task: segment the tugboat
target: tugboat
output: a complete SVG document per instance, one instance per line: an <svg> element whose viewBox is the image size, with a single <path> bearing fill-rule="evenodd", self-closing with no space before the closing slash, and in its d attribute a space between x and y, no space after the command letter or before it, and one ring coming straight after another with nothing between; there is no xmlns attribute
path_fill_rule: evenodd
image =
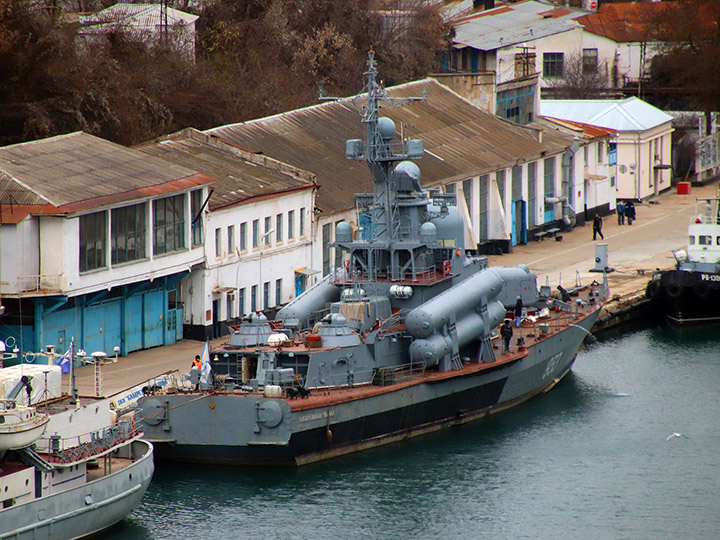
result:
<svg viewBox="0 0 720 540"><path fill-rule="evenodd" d="M552 388L571 370L578 349L598 317L601 302L607 298L607 280L600 286L578 287L569 299L554 298L548 284L538 289L536 277L525 265L509 268L489 268L487 258L464 253L463 225L455 204L455 195L421 189L419 167L411 160L423 156L421 140L395 140L395 126L391 119L379 116L380 109L418 98L392 98L377 80L376 64L371 50L362 94L345 100L348 105L361 104L368 139L347 141L347 158L366 161L374 180L374 192L355 195L358 230L344 222L337 224L335 247L344 250L347 262L280 310L272 322L263 313L252 313L233 333L228 343L204 356L203 370L192 370L184 386L139 398L137 416L143 418L146 438L154 443L158 459L256 465L300 465L374 447L479 419L519 404ZM497 329L521 303L523 318L507 350L499 341Z"/></svg>
<svg viewBox="0 0 720 540"><path fill-rule="evenodd" d="M646 295L659 304L670 322L680 325L708 323L720 321L720 227L719 198L697 198L696 209L688 228L688 248L672 251L676 261L676 269L656 274L647 286Z"/></svg>

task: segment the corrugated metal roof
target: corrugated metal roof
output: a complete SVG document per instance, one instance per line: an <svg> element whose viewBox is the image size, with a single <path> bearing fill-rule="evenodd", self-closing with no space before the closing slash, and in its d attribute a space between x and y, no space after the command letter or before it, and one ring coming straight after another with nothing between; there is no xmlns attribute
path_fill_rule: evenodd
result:
<svg viewBox="0 0 720 540"><path fill-rule="evenodd" d="M141 28L154 28L165 24L162 15L162 4L144 4L118 3L91 15L82 15L78 18L82 24L101 25L99 26L121 24ZM195 15L180 11L168 6L166 10L167 18L167 24L172 26L176 24L185 25L195 22L199 17Z"/></svg>
<svg viewBox="0 0 720 540"><path fill-rule="evenodd" d="M306 172L268 158L251 154L194 129L190 128L151 144L137 147L142 152L200 172L215 179L212 195L209 204L211 210L258 198L299 189L311 189L316 186L311 180L313 176Z"/></svg>
<svg viewBox="0 0 720 540"><path fill-rule="evenodd" d="M422 186L429 187L453 180L458 180L512 166L520 161L538 159L541 152L558 152L572 144L572 138L553 130L543 133L543 142L539 142L534 129L510 123L480 109L433 79L427 79L388 89L390 96L419 96L426 90L429 99L395 107L383 108L382 115L389 117L396 123L398 136L423 140L425 155L418 163L422 173ZM365 139L365 132L359 110L352 106L349 98L244 123L215 128L206 132L229 142L314 173L321 188L318 192L318 208L333 213L353 208L353 193L373 191L372 181L365 162L345 158L345 141L349 139Z"/></svg>
<svg viewBox="0 0 720 540"><path fill-rule="evenodd" d="M541 100L541 115L575 121L607 128L619 131L644 131L672 121L673 117L653 106L635 97L631 97L620 100Z"/></svg>
<svg viewBox="0 0 720 540"><path fill-rule="evenodd" d="M606 4L601 2L597 12L582 16L577 19L587 32L606 37L616 42L671 41L678 37L690 37L674 35L687 30L687 25L676 26L672 21L693 19L697 26L705 30L716 31L719 23L712 15L710 8L717 5L717 0L700 0L677 2L666 0L662 2L631 2Z"/></svg>
<svg viewBox="0 0 720 540"><path fill-rule="evenodd" d="M145 197L138 191L155 186L162 192L174 189L168 184L185 178L194 185L212 182L209 178L198 178L194 171L82 132L69 134L0 148L0 201L7 203L11 200L18 204L50 204L55 207L93 200L128 200Z"/></svg>
<svg viewBox="0 0 720 540"><path fill-rule="evenodd" d="M455 47L471 47L479 50L488 51L535 40L581 28L580 24L574 19L587 12L565 8L558 8L551 4L534 0L528 0L515 4L498 6L493 9L483 11L457 19L453 23L455 34L453 41Z"/></svg>

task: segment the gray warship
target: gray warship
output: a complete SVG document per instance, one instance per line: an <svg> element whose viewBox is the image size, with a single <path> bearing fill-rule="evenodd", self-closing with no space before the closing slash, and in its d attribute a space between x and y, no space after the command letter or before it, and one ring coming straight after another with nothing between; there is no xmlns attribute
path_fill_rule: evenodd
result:
<svg viewBox="0 0 720 540"><path fill-rule="evenodd" d="M154 469L152 444L141 439L142 433L135 430L135 423L131 418L114 421L109 399L61 397L35 404L31 404L32 380L37 388L42 382L26 374L8 396L0 401L0 483L2 487L2 506L0 510L0 539L69 540L98 534L126 517L138 505L150 482ZM20 403L21 391L23 387L27 390L27 404ZM21 433L28 433L31 437L17 437Z"/></svg>
<svg viewBox="0 0 720 540"><path fill-rule="evenodd" d="M579 348L597 318L602 301L607 298L607 282L578 288L558 296L547 284L538 289L537 278L526 266L489 268L487 258L464 251L463 226L453 195L421 188L419 167L412 161L424 154L421 140L395 140L395 126L391 119L380 116L380 109L417 98L391 98L377 81L376 64L371 50L363 91L348 101L360 107L368 138L346 141L347 158L366 161L374 181L374 192L355 195L358 230L344 222L337 224L335 245L346 253L346 263L282 308L271 322L261 313L252 313L231 335L230 341L209 354L213 377L201 378L196 369L187 376L191 382L141 398L137 404L147 440L154 442L157 459L252 465L301 465L358 451L479 419L519 404L554 387L571 368ZM506 352L497 328L512 312L520 298L524 315Z"/></svg>

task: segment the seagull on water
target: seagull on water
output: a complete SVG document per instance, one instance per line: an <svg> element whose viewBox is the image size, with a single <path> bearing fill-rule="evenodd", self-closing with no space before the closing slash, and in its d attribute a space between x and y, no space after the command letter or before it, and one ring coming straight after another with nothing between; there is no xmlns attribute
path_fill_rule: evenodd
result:
<svg viewBox="0 0 720 540"><path fill-rule="evenodd" d="M679 437L677 438L682 437L688 439L690 438L685 435L681 433L675 432L671 434L666 438L666 441L669 441L674 438Z"/></svg>

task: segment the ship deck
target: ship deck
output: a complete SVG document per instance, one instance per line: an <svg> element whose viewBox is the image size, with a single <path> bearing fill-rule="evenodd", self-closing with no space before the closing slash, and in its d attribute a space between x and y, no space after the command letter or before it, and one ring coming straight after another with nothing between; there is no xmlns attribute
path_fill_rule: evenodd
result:
<svg viewBox="0 0 720 540"><path fill-rule="evenodd" d="M419 384L466 376L481 372L488 372L514 363L529 355L528 347L574 325L595 311L599 310L599 306L587 305L575 311L551 311L549 316L535 321L524 320L519 327L513 326L513 338L508 352L503 352L503 343L499 336L492 339L495 358L494 362L464 362L462 369L446 371L412 371L406 368L399 368L390 372L391 383L381 386L368 383L351 386L320 388L313 388L306 398L284 398L289 404L292 411L301 411L363 399ZM308 352L307 348L301 340L282 346L283 351ZM215 390L215 394L233 394L237 392L229 391L225 392ZM333 350L330 348L312 348L311 351ZM255 395L263 395L259 392Z"/></svg>

